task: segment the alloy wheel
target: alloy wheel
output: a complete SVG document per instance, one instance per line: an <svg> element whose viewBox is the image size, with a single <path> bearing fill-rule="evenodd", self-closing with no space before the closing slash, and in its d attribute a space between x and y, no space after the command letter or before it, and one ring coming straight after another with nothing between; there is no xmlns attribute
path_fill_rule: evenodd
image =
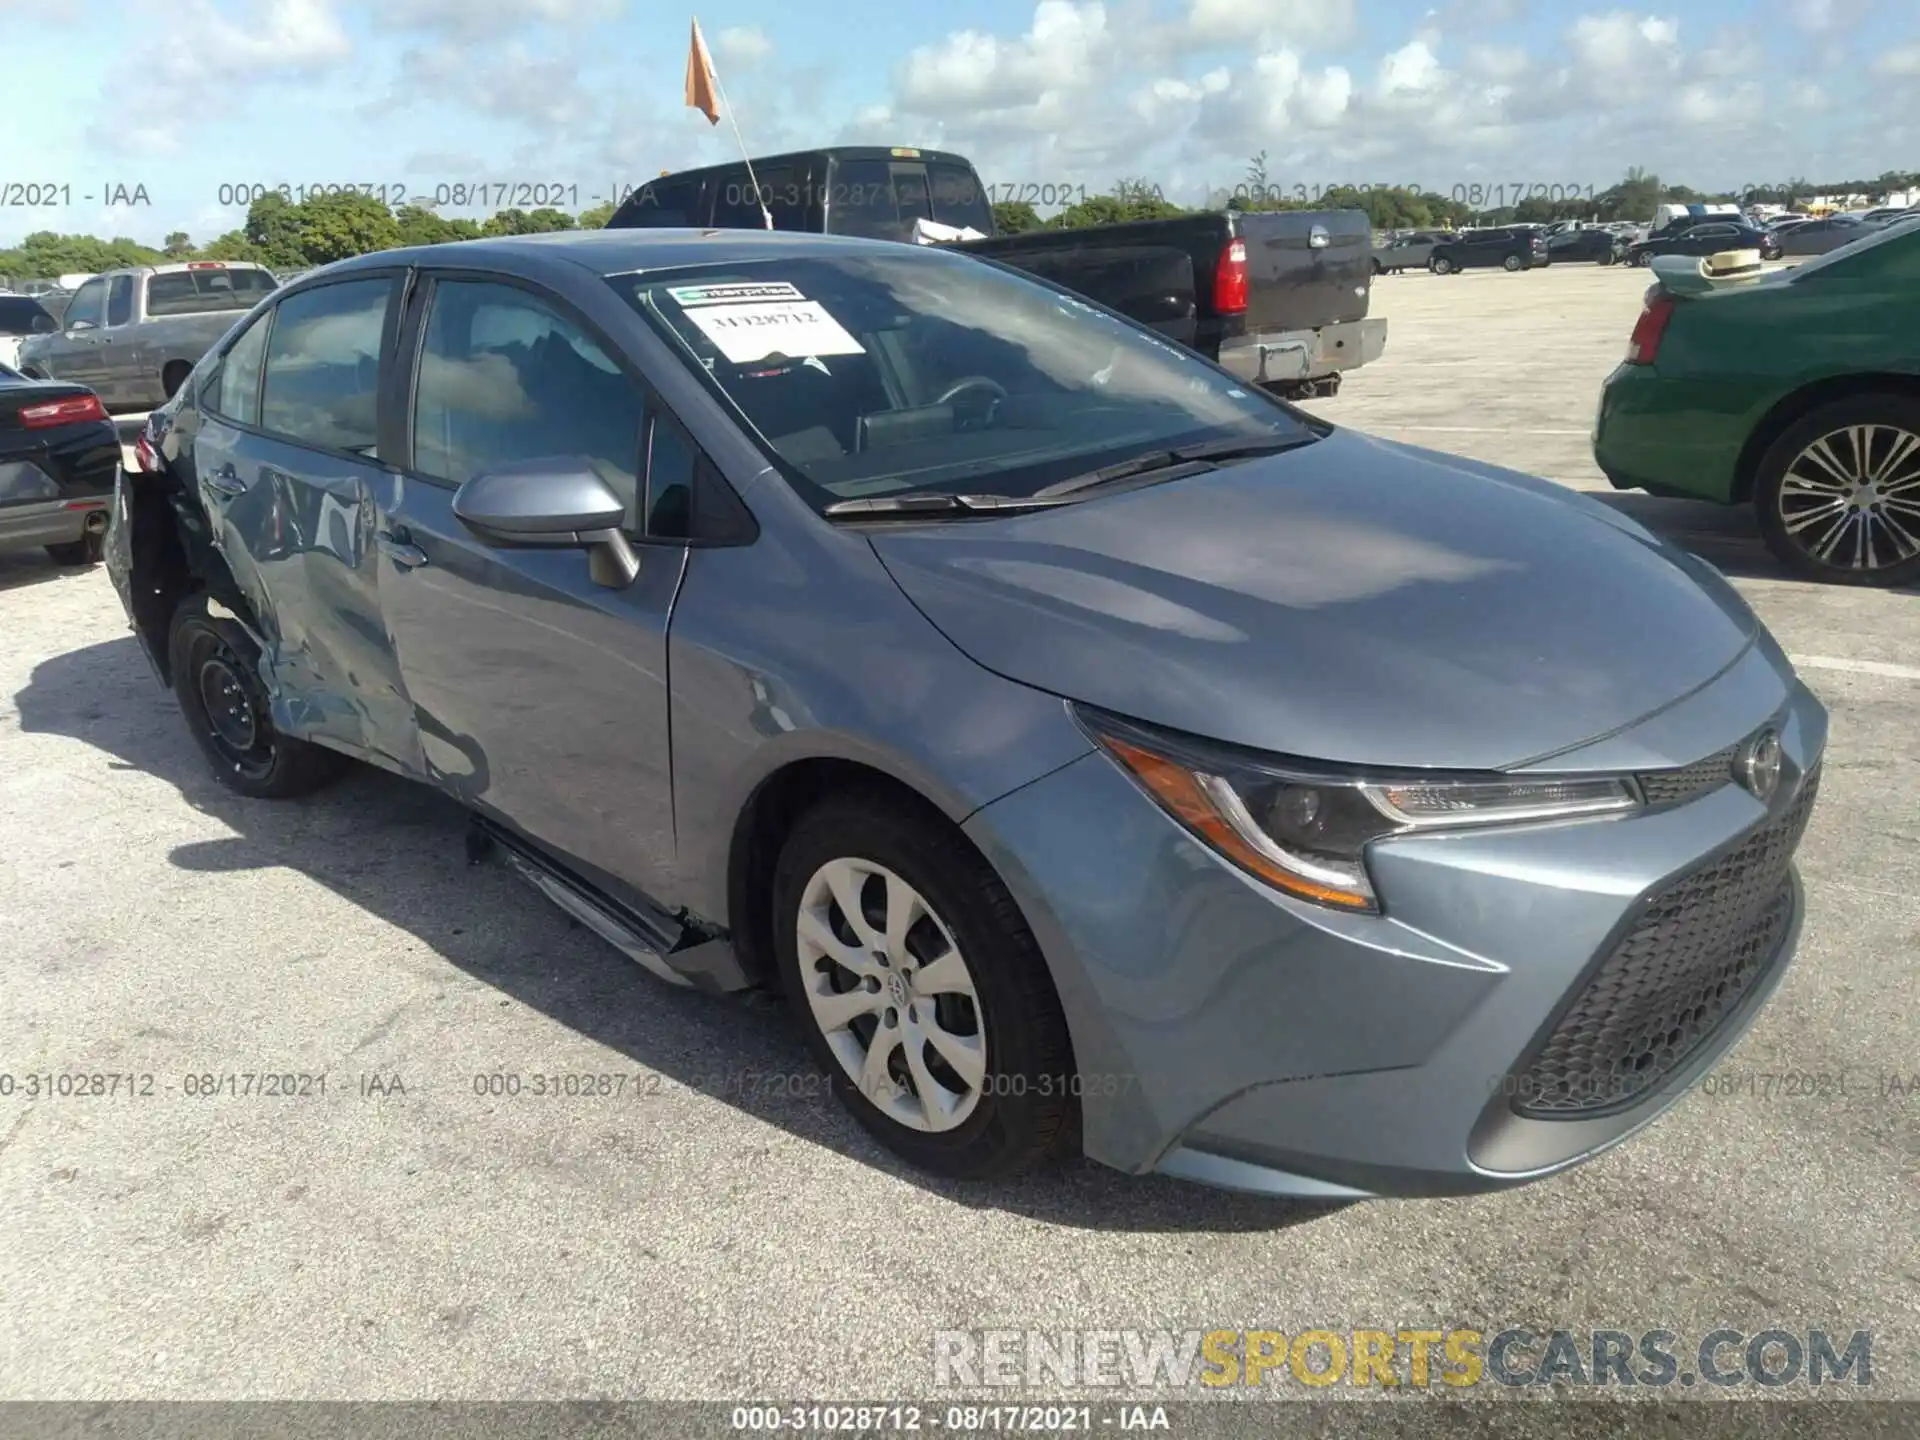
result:
<svg viewBox="0 0 1920 1440"><path fill-rule="evenodd" d="M1860 572L1876 571L1920 557L1920 435L1894 425L1858 424L1829 432L1804 447L1787 466L1779 486L1776 503L1782 528L1793 544L1821 565Z"/></svg>
<svg viewBox="0 0 1920 1440"><path fill-rule="evenodd" d="M948 1131L963 1123L978 1107L987 1071L986 1037L973 976L949 927L914 886L886 867L865 859L841 858L822 864L805 885L796 921L800 978L811 1015L840 1065L871 1104L900 1125L924 1132Z"/></svg>

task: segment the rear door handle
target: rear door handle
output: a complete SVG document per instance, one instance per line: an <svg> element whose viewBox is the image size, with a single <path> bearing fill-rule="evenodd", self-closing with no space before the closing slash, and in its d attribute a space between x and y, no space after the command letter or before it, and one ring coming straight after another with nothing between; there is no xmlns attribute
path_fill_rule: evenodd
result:
<svg viewBox="0 0 1920 1440"><path fill-rule="evenodd" d="M410 542L405 531L396 532L380 531L375 538L381 550L401 569L408 570L424 566L429 562L425 551Z"/></svg>
<svg viewBox="0 0 1920 1440"><path fill-rule="evenodd" d="M223 464L208 476L206 482L208 487L219 493L230 497L245 494L248 488L246 483L231 464Z"/></svg>

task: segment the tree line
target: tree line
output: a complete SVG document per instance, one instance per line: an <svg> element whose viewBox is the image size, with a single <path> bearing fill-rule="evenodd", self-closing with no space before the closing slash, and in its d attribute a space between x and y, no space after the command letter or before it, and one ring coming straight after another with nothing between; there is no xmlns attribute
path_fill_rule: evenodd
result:
<svg viewBox="0 0 1920 1440"><path fill-rule="evenodd" d="M370 194L325 192L297 202L273 193L253 201L242 226L199 245L185 232L173 232L158 249L133 240L35 231L13 249L0 249L0 277L22 280L195 259L259 262L277 271L301 270L371 251L495 236L605 227L615 208L609 203L574 214L552 208L500 210L486 220L447 217L417 204L393 208ZM1526 199L1513 206L1478 210L1456 198L1404 188L1335 187L1307 200L1272 199L1264 151L1250 160L1241 184L1215 194L1209 207L1188 207L1166 200L1157 187L1141 179L1123 179L1112 188L1044 218L1027 202L1001 202L991 207L1000 233L1066 229L1178 216L1199 208L1264 210L1357 209L1365 212L1375 230L1440 228L1578 219L1647 221L1660 203L1762 203L1788 205L1815 194L1859 194L1875 198L1920 186L1920 172L1886 172L1873 179L1814 185L1798 178L1741 193L1699 191L1634 168L1618 183L1589 197Z"/></svg>

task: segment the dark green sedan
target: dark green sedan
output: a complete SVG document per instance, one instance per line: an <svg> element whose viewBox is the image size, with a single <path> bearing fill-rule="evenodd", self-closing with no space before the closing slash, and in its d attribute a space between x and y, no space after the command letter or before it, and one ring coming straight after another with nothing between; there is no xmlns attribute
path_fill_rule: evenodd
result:
<svg viewBox="0 0 1920 1440"><path fill-rule="evenodd" d="M1888 228L1817 259L1752 280L1714 285L1675 262L1662 262L1630 339L1627 358L1605 381L1592 438L1597 463L1616 488L1755 506L1760 530L1773 553L1798 576L1847 584L1894 587L1920 580L1920 222Z"/></svg>

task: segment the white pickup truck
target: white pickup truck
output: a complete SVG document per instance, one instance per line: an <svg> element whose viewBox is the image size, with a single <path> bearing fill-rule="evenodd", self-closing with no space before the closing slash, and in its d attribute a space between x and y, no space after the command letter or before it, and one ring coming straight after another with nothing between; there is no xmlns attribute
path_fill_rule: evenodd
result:
<svg viewBox="0 0 1920 1440"><path fill-rule="evenodd" d="M201 358L241 316L278 287L276 276L259 264L195 261L109 271L84 281L68 304L57 333L32 335L21 341L17 368L30 377L70 381L92 388L111 413L138 413L169 400Z"/></svg>

